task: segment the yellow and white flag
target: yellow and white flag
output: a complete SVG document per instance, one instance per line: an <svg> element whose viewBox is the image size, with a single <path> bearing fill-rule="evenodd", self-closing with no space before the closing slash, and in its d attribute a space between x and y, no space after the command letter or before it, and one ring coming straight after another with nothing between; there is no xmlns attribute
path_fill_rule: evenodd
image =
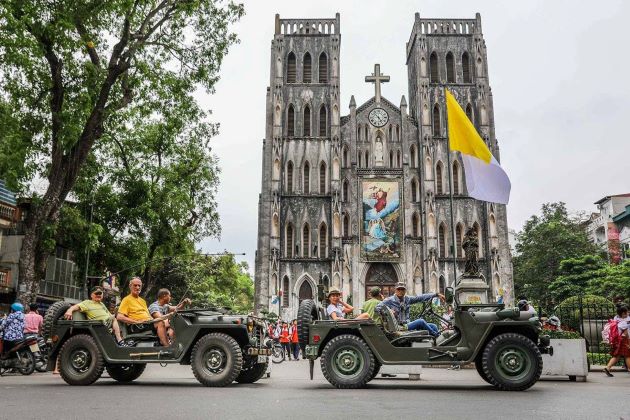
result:
<svg viewBox="0 0 630 420"><path fill-rule="evenodd" d="M449 145L451 150L461 152L465 172L468 195L476 199L495 203L508 204L511 186L509 178L490 151L457 101L449 91L445 89L447 109Z"/></svg>

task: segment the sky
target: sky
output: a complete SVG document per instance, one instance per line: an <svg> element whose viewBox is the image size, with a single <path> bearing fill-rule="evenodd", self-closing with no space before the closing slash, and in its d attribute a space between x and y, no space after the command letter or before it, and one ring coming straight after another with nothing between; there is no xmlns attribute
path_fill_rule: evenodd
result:
<svg viewBox="0 0 630 420"><path fill-rule="evenodd" d="M570 211L596 211L595 201L605 196L630 192L630 81L627 22L630 18L630 2L619 0L591 2L563 1L333 1L257 1L244 1L246 15L233 27L241 42L232 47L223 63L220 80L213 95L199 94L200 104L212 112L211 120L220 123L220 133L210 142L221 167L220 184L217 199L222 228L221 238L205 238L199 245L206 252L246 253L237 260L247 261L253 274L257 237L258 196L261 190L262 144L265 133L266 88L269 84L270 51L276 12L283 18L332 18L340 12L341 55L340 64L341 115L347 115L351 94L359 106L374 95L374 86L363 81L372 71L375 63L381 63L381 72L391 77L391 82L382 85L382 96L399 105L402 94L409 99L405 61L405 45L409 38L416 11L424 18L474 18L479 11L488 55L489 81L493 96L496 133L501 153L501 164L511 179L512 189L508 211L508 228L520 231L526 219L540 211L542 203L564 201Z"/></svg>

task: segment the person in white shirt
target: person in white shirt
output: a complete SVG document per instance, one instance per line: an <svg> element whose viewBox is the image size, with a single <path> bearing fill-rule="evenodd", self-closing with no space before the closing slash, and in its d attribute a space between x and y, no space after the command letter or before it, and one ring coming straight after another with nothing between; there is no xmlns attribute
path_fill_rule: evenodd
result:
<svg viewBox="0 0 630 420"><path fill-rule="evenodd" d="M330 303L327 308L327 313L330 318L334 320L340 320L344 319L346 314L353 312L354 308L350 305L342 301L341 300L341 293L339 289L333 286L328 292L328 298ZM354 319L368 319L371 317L366 313L361 314Z"/></svg>

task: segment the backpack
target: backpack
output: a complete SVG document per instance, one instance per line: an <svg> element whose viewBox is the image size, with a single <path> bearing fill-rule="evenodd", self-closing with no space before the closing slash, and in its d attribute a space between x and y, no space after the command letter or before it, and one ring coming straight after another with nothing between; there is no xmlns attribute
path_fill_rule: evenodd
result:
<svg viewBox="0 0 630 420"><path fill-rule="evenodd" d="M615 344L619 340L620 336L618 328L619 320L610 319L604 326L602 332L602 341L607 344Z"/></svg>

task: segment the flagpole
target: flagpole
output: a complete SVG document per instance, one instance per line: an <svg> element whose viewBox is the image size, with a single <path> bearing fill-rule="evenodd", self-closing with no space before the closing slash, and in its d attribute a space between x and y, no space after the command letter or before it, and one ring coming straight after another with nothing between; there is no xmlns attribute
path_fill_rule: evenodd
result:
<svg viewBox="0 0 630 420"><path fill-rule="evenodd" d="M451 221L451 233L453 273L453 287L457 286L457 262L456 258L457 252L457 246L455 238L455 225L454 221L453 198L452 172L451 159L450 139L448 135L448 110L446 102L446 90L444 85L442 85L445 101L445 109L444 115L446 131L447 149L448 178L449 180L450 215Z"/></svg>

